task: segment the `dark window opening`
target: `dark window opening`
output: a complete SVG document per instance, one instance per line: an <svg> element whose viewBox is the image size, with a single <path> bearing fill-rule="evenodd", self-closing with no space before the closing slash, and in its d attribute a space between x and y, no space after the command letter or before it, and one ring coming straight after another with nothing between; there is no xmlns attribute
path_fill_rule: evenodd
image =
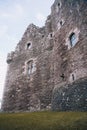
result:
<svg viewBox="0 0 87 130"><path fill-rule="evenodd" d="M60 3L58 3L58 6L60 6Z"/></svg>
<svg viewBox="0 0 87 130"><path fill-rule="evenodd" d="M69 38L70 40L71 47L73 47L77 42L76 38L76 34L74 33L72 33Z"/></svg>
<svg viewBox="0 0 87 130"><path fill-rule="evenodd" d="M65 79L65 75L63 74L59 76L62 78L63 81Z"/></svg>
<svg viewBox="0 0 87 130"><path fill-rule="evenodd" d="M42 38L44 38L44 35L42 35Z"/></svg>
<svg viewBox="0 0 87 130"><path fill-rule="evenodd" d="M60 21L60 25L63 25L63 23L64 22Z"/></svg>
<svg viewBox="0 0 87 130"><path fill-rule="evenodd" d="M72 74L72 79L74 82L75 79L74 74Z"/></svg>
<svg viewBox="0 0 87 130"><path fill-rule="evenodd" d="M31 43L27 43L27 49L30 49L31 45Z"/></svg>
<svg viewBox="0 0 87 130"><path fill-rule="evenodd" d="M51 39L53 35L52 36L52 32L50 35Z"/></svg>

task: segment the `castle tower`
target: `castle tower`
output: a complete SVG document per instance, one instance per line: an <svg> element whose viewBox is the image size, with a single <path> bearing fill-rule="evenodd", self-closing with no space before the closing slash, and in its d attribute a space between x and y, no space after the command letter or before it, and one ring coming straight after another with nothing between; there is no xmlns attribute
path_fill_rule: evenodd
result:
<svg viewBox="0 0 87 130"><path fill-rule="evenodd" d="M87 0L56 0L51 8L51 13L47 19L44 27L40 28L32 24L28 26L28 27L19 43L17 45L15 51L10 53L7 58L8 68L6 79L5 87L2 106L2 110L11 112L16 111L35 111L51 109L56 110L87 110L87 94L85 93L87 89L87 80L86 82L87 76L87 35Z"/></svg>

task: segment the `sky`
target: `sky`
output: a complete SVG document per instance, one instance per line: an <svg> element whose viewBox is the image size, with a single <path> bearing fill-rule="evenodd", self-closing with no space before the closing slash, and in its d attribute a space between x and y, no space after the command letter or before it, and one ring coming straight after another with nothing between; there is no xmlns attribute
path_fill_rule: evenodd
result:
<svg viewBox="0 0 87 130"><path fill-rule="evenodd" d="M8 53L15 50L15 48L17 44L20 40L27 27L30 23L34 23L36 25L41 27L44 26L45 21L47 16L50 14L51 10L51 8L50 8L54 1L54 0L21 0L14 0L16 1L10 0L0 0L0 101L1 101L3 94L4 87L6 74L7 68L6 60L7 54Z"/></svg>

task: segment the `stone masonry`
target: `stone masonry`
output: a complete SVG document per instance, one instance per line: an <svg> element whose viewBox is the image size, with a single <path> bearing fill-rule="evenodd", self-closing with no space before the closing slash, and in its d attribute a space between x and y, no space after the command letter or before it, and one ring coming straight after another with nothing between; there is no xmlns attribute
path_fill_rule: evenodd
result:
<svg viewBox="0 0 87 130"><path fill-rule="evenodd" d="M76 110L87 111L87 0L55 0L55 1L51 8L51 14L48 16L44 27L40 28L32 24L29 25L24 34L22 38L17 45L15 51L9 53L7 57L8 69L7 73L2 106L2 111L9 112L28 111L32 111L49 110L49 109L56 110L61 110L65 111L68 110Z"/></svg>

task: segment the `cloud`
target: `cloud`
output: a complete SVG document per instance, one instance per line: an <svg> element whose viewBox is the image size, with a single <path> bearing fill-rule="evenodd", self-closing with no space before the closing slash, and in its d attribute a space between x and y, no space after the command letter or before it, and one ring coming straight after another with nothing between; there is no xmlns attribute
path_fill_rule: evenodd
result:
<svg viewBox="0 0 87 130"><path fill-rule="evenodd" d="M6 35L6 34L8 30L8 26L6 25L2 25L4 26L0 26L0 38L1 38Z"/></svg>
<svg viewBox="0 0 87 130"><path fill-rule="evenodd" d="M25 15L24 14L24 9L22 5L18 4L16 4L15 6L15 10L14 8L15 12L14 13L17 17Z"/></svg>
<svg viewBox="0 0 87 130"><path fill-rule="evenodd" d="M45 20L45 16L43 14L39 13L36 15L37 20L40 22L44 22Z"/></svg>
<svg viewBox="0 0 87 130"><path fill-rule="evenodd" d="M18 39L16 35L9 33L10 27L6 25L2 25L1 27L0 25L0 39L1 43L0 46L0 50L1 52L5 52L5 54L9 52L10 50L14 50L14 49L16 45L15 45L18 41Z"/></svg>
<svg viewBox="0 0 87 130"><path fill-rule="evenodd" d="M9 8L9 11L7 8L4 12L4 10L0 10L0 17L4 19L7 19L16 20L20 19L20 17L24 16L24 9L22 5L17 3L18 4L16 4Z"/></svg>
<svg viewBox="0 0 87 130"><path fill-rule="evenodd" d="M22 14L23 12L23 7L19 4L18 3L15 7L18 13Z"/></svg>

